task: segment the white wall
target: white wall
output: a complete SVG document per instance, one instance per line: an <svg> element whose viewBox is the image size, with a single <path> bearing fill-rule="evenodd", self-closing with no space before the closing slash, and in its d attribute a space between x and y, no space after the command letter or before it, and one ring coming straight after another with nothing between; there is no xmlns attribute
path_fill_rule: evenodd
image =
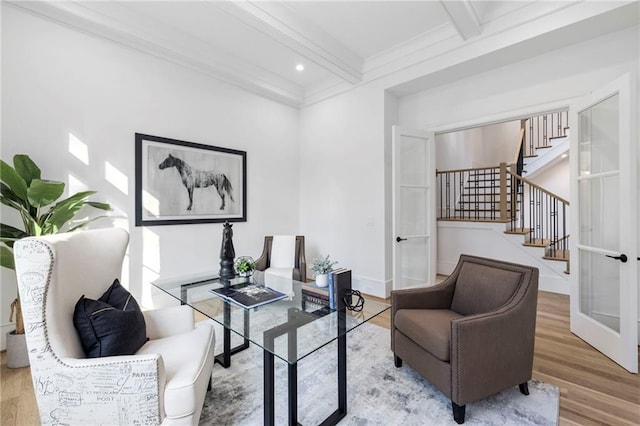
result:
<svg viewBox="0 0 640 426"><path fill-rule="evenodd" d="M490 166L496 166L502 162L513 163L517 148L518 138L520 131L520 124L518 120L444 133L436 135L436 167L439 171Z"/></svg>
<svg viewBox="0 0 640 426"><path fill-rule="evenodd" d="M494 165L503 162L508 163L512 163L517 159L519 138L521 126L519 120L500 123L482 127L482 141L483 165Z"/></svg>
<svg viewBox="0 0 640 426"><path fill-rule="evenodd" d="M533 266L539 268L539 290L568 294L570 289L569 280L569 275L565 274L566 262L543 260L544 248L523 247L524 236L520 235L505 234L506 224L486 222L461 222L439 221L438 226L438 272L447 275L453 271L461 254L466 254L499 259Z"/></svg>
<svg viewBox="0 0 640 426"><path fill-rule="evenodd" d="M476 166L481 155L480 151L481 143L477 142L482 140L482 130L480 127L453 132L435 135L436 153L436 166L437 170L441 171L472 168Z"/></svg>
<svg viewBox="0 0 640 426"><path fill-rule="evenodd" d="M606 35L499 68L401 98L399 104L399 114L400 124L417 128L454 129L462 124L469 125L473 123L479 125L498 118L507 119L515 112L526 109L535 109L553 102L569 103L571 99L581 96L623 74L637 68L638 40L636 27Z"/></svg>
<svg viewBox="0 0 640 426"><path fill-rule="evenodd" d="M387 225L385 198L385 97L383 90L363 87L300 110L300 230L306 237L308 261L319 255L329 254L343 266L351 269L354 277L354 286L374 295L383 295L385 286L385 229Z"/></svg>
<svg viewBox="0 0 640 426"><path fill-rule="evenodd" d="M298 175L297 110L242 91L181 67L27 14L2 3L2 158L10 161L15 153L27 153L41 166L44 177L66 181L76 188L75 180L99 193L93 199L108 201L122 219L112 222L131 231L131 239L124 279L136 297L146 305L150 303L148 281L160 275L168 276L219 270L219 258L222 224L207 224L134 228L134 133L138 132L247 151L248 222L233 224L236 255L260 256L264 234L298 233L299 196ZM9 331L7 309L15 293L11 275L3 271L0 319L4 331ZM89 165L84 164L69 152L69 139L71 134L87 145ZM111 166L117 170L122 183L119 188L106 179L105 170ZM111 220L101 220L94 227L112 227Z"/></svg>
<svg viewBox="0 0 640 426"><path fill-rule="evenodd" d="M562 159L548 168L543 170L530 178L525 175L526 178L538 185L567 200L570 200L570 174L569 157Z"/></svg>

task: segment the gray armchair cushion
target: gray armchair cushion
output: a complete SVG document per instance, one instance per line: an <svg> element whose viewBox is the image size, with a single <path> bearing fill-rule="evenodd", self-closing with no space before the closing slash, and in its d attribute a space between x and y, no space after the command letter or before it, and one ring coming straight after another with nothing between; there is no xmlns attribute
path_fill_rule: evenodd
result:
<svg viewBox="0 0 640 426"><path fill-rule="evenodd" d="M399 309L394 318L394 326L399 329L409 338L426 351L441 360L448 362L450 359L450 352L451 320L463 317L452 310L442 309Z"/></svg>
<svg viewBox="0 0 640 426"><path fill-rule="evenodd" d="M523 273L475 263L467 262L462 265L457 281L451 306L452 310L462 315L473 315L479 313L489 312L505 304L514 294L522 279Z"/></svg>

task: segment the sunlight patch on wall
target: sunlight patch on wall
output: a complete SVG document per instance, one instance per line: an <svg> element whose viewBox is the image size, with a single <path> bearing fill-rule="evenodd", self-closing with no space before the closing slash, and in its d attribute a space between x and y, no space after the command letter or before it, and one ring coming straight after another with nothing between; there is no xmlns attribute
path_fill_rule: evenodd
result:
<svg viewBox="0 0 640 426"><path fill-rule="evenodd" d="M105 160L105 179L113 185L124 194L128 196L128 178L125 174L115 167L109 162Z"/></svg>
<svg viewBox="0 0 640 426"><path fill-rule="evenodd" d="M143 208L149 212L153 216L159 216L159 200L155 197L146 191L143 191Z"/></svg>
<svg viewBox="0 0 640 426"><path fill-rule="evenodd" d="M102 215L107 215L107 218L101 219L99 220L110 220L114 227L123 229L129 232L129 224L128 217L126 212L120 208L116 206L116 203L112 200L108 199L104 201L111 206L111 210L109 211L96 210ZM96 201L102 201L101 199Z"/></svg>
<svg viewBox="0 0 640 426"><path fill-rule="evenodd" d="M69 195L79 192L88 190L88 187L80 180L74 176L70 174L68 176L67 190Z"/></svg>
<svg viewBox="0 0 640 426"><path fill-rule="evenodd" d="M142 304L149 307L153 306L153 302L151 290L151 282L159 278L160 266L160 239L158 235L147 228L142 228L142 235L143 244L142 255L142 280L143 284L142 291Z"/></svg>
<svg viewBox="0 0 640 426"><path fill-rule="evenodd" d="M69 152L78 159L85 164L89 166L89 158L88 149L87 145L70 132L69 135Z"/></svg>

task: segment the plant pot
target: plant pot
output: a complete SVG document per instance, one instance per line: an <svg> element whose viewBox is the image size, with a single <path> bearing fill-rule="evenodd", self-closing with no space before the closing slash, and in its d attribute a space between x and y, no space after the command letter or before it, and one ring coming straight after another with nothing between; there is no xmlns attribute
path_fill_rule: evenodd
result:
<svg viewBox="0 0 640 426"><path fill-rule="evenodd" d="M329 278L328 274L317 274L315 278L316 278L316 285L319 287L327 287L329 283L328 277Z"/></svg>
<svg viewBox="0 0 640 426"><path fill-rule="evenodd" d="M15 334L15 330L6 334L7 352L7 368L18 368L25 367L30 365L26 340L26 334Z"/></svg>

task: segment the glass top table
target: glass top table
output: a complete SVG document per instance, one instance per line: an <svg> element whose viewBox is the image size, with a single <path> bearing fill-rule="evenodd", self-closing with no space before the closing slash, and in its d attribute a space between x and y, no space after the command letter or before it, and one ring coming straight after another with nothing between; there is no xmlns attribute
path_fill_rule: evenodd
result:
<svg viewBox="0 0 640 426"><path fill-rule="evenodd" d="M367 299L361 311L345 309L333 310L306 301L302 296L303 283L291 279L255 271L251 277L237 277L223 281L215 275L196 276L155 280L152 285L216 322L224 327L223 353L216 356L216 361L226 368L231 364L231 355L248 348L251 341L264 351L264 369L265 425L275 424L274 412L274 356L288 363L289 424L297 425L297 362L328 344L337 341L338 359L338 409L320 424L327 425L335 424L346 415L346 335L351 331L390 308L390 305ZM287 298L249 309L228 301L214 294L211 290L244 283L264 285L287 295ZM245 342L239 346L231 348L231 332L241 336Z"/></svg>

